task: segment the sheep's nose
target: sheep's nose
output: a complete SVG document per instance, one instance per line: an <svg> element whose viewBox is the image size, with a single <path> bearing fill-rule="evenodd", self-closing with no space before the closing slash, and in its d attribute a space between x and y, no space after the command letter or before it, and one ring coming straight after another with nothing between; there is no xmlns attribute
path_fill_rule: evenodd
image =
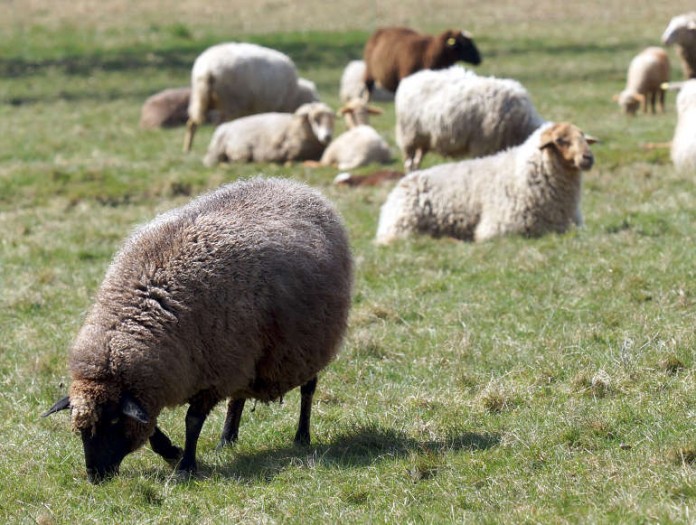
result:
<svg viewBox="0 0 696 525"><path fill-rule="evenodd" d="M580 168L584 170L589 170L593 166L594 160L592 153L584 153L581 160L580 164Z"/></svg>

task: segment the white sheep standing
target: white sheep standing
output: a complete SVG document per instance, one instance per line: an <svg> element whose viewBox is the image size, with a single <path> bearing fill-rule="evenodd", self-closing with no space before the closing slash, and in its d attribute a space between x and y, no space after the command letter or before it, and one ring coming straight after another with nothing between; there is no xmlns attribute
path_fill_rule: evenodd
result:
<svg viewBox="0 0 696 525"><path fill-rule="evenodd" d="M528 136L544 122L537 112L526 89L516 80L479 76L458 66L442 70L425 70L404 78L399 87L395 98L396 120L396 141L403 155L406 172L418 168L423 157L430 149L446 156L484 156L524 142Z"/></svg>
<svg viewBox="0 0 696 525"><path fill-rule="evenodd" d="M188 110L189 116L184 144L184 151L190 150L197 127L205 121L206 114L212 109L218 110L221 122L252 114L268 112L293 112L302 104L319 100L315 85L311 81L299 78L294 64L288 56L276 50L249 43L233 43L217 44L205 50L194 62L191 77L192 92Z"/></svg>
<svg viewBox="0 0 696 525"><path fill-rule="evenodd" d="M381 110L368 105L363 99L353 99L341 108L338 113L343 115L349 129L331 142L324 152L319 163L321 165L335 165L341 170L348 170L374 163L388 163L392 161L392 154L387 142L373 127L368 124L370 114L382 114Z"/></svg>
<svg viewBox="0 0 696 525"><path fill-rule="evenodd" d="M696 173L696 80L690 80L680 84L680 90L676 100L678 119L671 145L671 158L678 171L688 173Z"/></svg>
<svg viewBox="0 0 696 525"><path fill-rule="evenodd" d="M389 195L381 210L376 238L377 244L385 244L418 233L439 237L448 236L464 240L483 241L499 235L516 234L533 237L549 232L565 232L570 226L583 224L580 203L582 179L580 172L592 168L594 158L588 146L596 140L585 136L576 126L566 123L547 123L531 135L523 144L492 156L439 165L426 170L413 172L399 182Z"/></svg>
<svg viewBox="0 0 696 525"><path fill-rule="evenodd" d="M366 66L364 60L352 60L345 67L340 81L339 96L342 103L346 103L356 98L365 98L365 74ZM394 101L394 94L385 90L376 85L370 97L370 101Z"/></svg>
<svg viewBox="0 0 696 525"><path fill-rule="evenodd" d="M668 82L670 77L670 65L668 55L662 48L653 46L645 49L631 60L628 69L626 87L621 93L613 97L627 114L634 115L642 102L643 112L647 111L649 97L652 113L655 114L655 102L658 98L661 112L665 112L665 90L661 87L663 83Z"/></svg>
<svg viewBox="0 0 696 525"><path fill-rule="evenodd" d="M686 79L696 78L696 12L685 13L672 18L662 36L662 42L666 45L675 45L677 53L681 59L683 72Z"/></svg>
<svg viewBox="0 0 696 525"><path fill-rule="evenodd" d="M280 163L307 160L319 160L332 136L334 124L334 111L328 106L320 101L301 105L294 113L265 113L244 117L222 124L216 128L203 161L205 165L211 167L221 162L275 162Z"/></svg>

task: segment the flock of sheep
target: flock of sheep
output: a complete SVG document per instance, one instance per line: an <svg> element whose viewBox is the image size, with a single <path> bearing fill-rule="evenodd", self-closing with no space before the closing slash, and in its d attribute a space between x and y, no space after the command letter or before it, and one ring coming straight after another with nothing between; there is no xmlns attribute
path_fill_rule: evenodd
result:
<svg viewBox="0 0 696 525"><path fill-rule="evenodd" d="M70 352L70 392L43 415L70 409L73 429L82 435L88 478L94 483L116 473L124 457L148 441L153 450L183 474L195 473L197 440L210 410L223 399L230 400L220 445L236 441L245 400L271 401L300 386L301 406L295 442L309 444L311 406L319 372L334 358L344 336L351 302L353 268L347 233L333 205L315 190L290 180L258 178L230 184L162 215L133 233L115 257ZM347 169L392 159L387 142L368 124L368 115L380 112L368 102L396 97L396 137L408 174L399 180L381 209L376 239L381 245L416 233L479 241L506 234L537 236L582 224L580 205L581 174L595 163L589 147L595 140L572 124L547 122L537 113L525 88L518 81L479 76L453 64L461 60L477 65L482 59L469 33L451 30L433 37L404 28L387 28L376 31L366 44L364 60L350 63L342 78L341 95L348 131L332 141L335 113L319 99L315 84L299 77L292 61L280 52L251 44L231 43L214 46L199 56L193 67L191 88L168 90L146 101L141 122L144 127L186 124L185 151L190 150L197 127L207 121L218 121L203 163L305 161ZM666 53L650 47L630 64L626 89L617 99L628 112L664 99ZM696 168L696 79L683 83L677 101L679 120L672 145L672 157L677 168ZM664 35L664 43L677 45L688 77L696 77L696 12L673 19ZM175 446L156 423L162 409L187 403L185 449ZM475 158L418 170L426 152Z"/></svg>

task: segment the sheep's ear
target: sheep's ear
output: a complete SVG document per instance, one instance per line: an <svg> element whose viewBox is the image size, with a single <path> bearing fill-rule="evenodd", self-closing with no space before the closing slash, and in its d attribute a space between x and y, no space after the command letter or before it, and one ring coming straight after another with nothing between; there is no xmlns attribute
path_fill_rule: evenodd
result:
<svg viewBox="0 0 696 525"><path fill-rule="evenodd" d="M634 96L639 102L643 102L645 99L645 95L641 93L635 93Z"/></svg>
<svg viewBox="0 0 696 525"><path fill-rule="evenodd" d="M70 408L70 401L68 396L65 397L56 402L49 410L43 413L41 417L46 417L56 412Z"/></svg>
<svg viewBox="0 0 696 525"><path fill-rule="evenodd" d="M368 106L367 109L368 113L374 115L382 115L384 112L381 108L373 106Z"/></svg>
<svg viewBox="0 0 696 525"><path fill-rule="evenodd" d="M150 419L147 413L136 400L129 395L125 394L122 400L121 409L123 414L134 419L143 424L149 424Z"/></svg>
<svg viewBox="0 0 696 525"><path fill-rule="evenodd" d="M346 105L342 107L337 111L337 116L342 116L349 112L352 112L353 110L352 108Z"/></svg>
<svg viewBox="0 0 696 525"><path fill-rule="evenodd" d="M612 101L617 102L618 102L619 98L619 94L614 94L612 97Z"/></svg>
<svg viewBox="0 0 696 525"><path fill-rule="evenodd" d="M599 139L596 138L590 135L584 135L586 142L591 145L592 144L594 144L600 142Z"/></svg>

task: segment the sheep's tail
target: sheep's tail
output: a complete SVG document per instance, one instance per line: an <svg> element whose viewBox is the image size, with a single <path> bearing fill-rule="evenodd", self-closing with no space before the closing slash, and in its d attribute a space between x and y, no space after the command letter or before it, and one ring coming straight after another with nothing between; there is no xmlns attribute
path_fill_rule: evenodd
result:
<svg viewBox="0 0 696 525"><path fill-rule="evenodd" d="M183 149L184 152L190 152L197 127L202 124L205 120L207 112L215 106L214 78L211 72L207 72L204 76L197 77L193 80L192 91L188 109L189 116L186 126L186 132Z"/></svg>

